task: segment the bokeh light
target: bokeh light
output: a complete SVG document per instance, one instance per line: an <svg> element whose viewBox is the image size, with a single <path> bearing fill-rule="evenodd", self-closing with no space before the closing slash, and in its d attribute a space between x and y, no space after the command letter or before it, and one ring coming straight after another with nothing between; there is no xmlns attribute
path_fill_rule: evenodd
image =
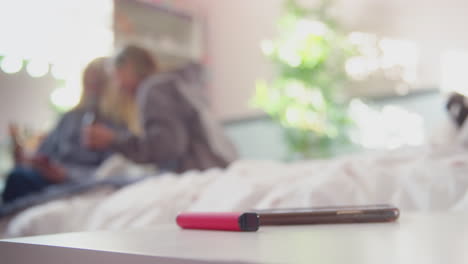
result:
<svg viewBox="0 0 468 264"><path fill-rule="evenodd" d="M26 69L29 75L36 78L42 77L46 75L49 71L49 65L47 61L36 60L32 60L30 61L29 61Z"/></svg>
<svg viewBox="0 0 468 264"><path fill-rule="evenodd" d="M420 114L413 113L401 107L392 105L388 105L379 110L373 108L359 100L355 99L350 104L349 113L356 125L356 129L352 131L350 137L353 142L369 149L394 149L405 146L416 146L421 145L425 142L424 121Z"/></svg>
<svg viewBox="0 0 468 264"><path fill-rule="evenodd" d="M13 74L18 72L21 71L21 70L23 66L23 60L20 58L13 56L5 56L2 60L0 66L1 70L6 73L9 74Z"/></svg>
<svg viewBox="0 0 468 264"><path fill-rule="evenodd" d="M301 56L297 53L295 49L289 45L286 44L279 49L279 58L290 66L293 67L297 67L301 65L302 60Z"/></svg>
<svg viewBox="0 0 468 264"><path fill-rule="evenodd" d="M296 33L300 36L309 36L307 35L323 36L327 33L328 29L327 25L320 21L306 19L302 19L298 21L296 29Z"/></svg>
<svg viewBox="0 0 468 264"><path fill-rule="evenodd" d="M64 88L57 88L57 89L53 91L50 97L50 99L53 105L60 111L66 111L76 106L79 102L80 95L80 91L76 89Z"/></svg>
<svg viewBox="0 0 468 264"><path fill-rule="evenodd" d="M273 41L269 40L263 40L261 43L261 49L264 55L265 55L269 56L273 54L275 50L275 47Z"/></svg>

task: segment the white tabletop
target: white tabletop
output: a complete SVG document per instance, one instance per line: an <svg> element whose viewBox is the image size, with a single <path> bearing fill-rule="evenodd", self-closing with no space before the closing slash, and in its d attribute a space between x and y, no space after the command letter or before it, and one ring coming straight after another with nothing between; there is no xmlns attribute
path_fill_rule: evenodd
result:
<svg viewBox="0 0 468 264"><path fill-rule="evenodd" d="M0 263L47 263L52 264L65 263L69 264L82 263L217 263L224 261L228 263L305 263L338 264L348 263L355 264L377 263L381 264L390 263L468 263L468 214L441 213L431 214L403 214L399 222L386 224L366 224L297 226L261 228L258 232L252 233L180 230L175 226L162 226L158 228L142 230L114 231L64 234L6 240L0 241Z"/></svg>

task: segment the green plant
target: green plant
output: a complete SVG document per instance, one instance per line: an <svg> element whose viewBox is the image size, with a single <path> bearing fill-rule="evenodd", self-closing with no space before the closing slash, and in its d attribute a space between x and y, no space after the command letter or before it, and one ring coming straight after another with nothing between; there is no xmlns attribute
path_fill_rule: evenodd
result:
<svg viewBox="0 0 468 264"><path fill-rule="evenodd" d="M299 5L296 0L286 0L285 5L285 13L278 23L279 37L275 40L267 40L262 42L261 46L264 53L275 64L277 71L277 77L269 82L262 80L258 81L253 105L262 109L274 120L280 123L284 128L285 138L292 155L299 155L303 158L318 157L326 157L331 155L335 146L347 142L347 129L351 122L347 114L348 101L344 93L344 88L348 80L345 70L345 61L354 54L354 50L347 40L346 35L337 22L330 14L331 1L324 0L315 8L305 8Z"/></svg>

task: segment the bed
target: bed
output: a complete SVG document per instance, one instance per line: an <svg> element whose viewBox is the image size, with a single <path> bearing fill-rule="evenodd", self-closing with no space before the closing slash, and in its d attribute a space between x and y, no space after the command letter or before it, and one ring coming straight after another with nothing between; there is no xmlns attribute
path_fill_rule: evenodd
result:
<svg viewBox="0 0 468 264"><path fill-rule="evenodd" d="M3 237L11 237L40 235L53 233L148 227L174 222L176 214L181 211L241 211L253 209L359 204L390 203L397 205L403 211L451 211L468 210L468 151L460 144L442 144L437 147L429 146L414 148L405 148L393 151L362 153L329 160L321 160L286 163L270 161L238 161L225 170L214 169L203 172L194 171L179 175L169 173L155 176L117 190L109 187L102 187L83 194L71 196L27 209L7 219L3 219L0 225ZM120 163L118 170L123 169Z"/></svg>

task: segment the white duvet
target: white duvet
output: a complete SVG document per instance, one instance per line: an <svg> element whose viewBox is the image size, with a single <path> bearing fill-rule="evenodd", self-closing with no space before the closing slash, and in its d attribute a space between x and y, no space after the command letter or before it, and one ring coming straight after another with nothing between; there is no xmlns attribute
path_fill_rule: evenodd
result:
<svg viewBox="0 0 468 264"><path fill-rule="evenodd" d="M242 211L252 209L366 204L383 203L390 203L400 207L402 211L413 210L468 210L468 151L460 148L434 151L427 148L399 150L392 152L362 154L325 161L312 161L287 164L270 161L239 161L226 170L212 170L204 172L189 172L183 175L166 174L149 179L116 191L111 189L103 189L34 207L19 214L6 224L4 235L8 237L38 235L51 233L83 231L102 229L122 229L138 227L148 227L174 222L176 214L181 211Z"/></svg>

